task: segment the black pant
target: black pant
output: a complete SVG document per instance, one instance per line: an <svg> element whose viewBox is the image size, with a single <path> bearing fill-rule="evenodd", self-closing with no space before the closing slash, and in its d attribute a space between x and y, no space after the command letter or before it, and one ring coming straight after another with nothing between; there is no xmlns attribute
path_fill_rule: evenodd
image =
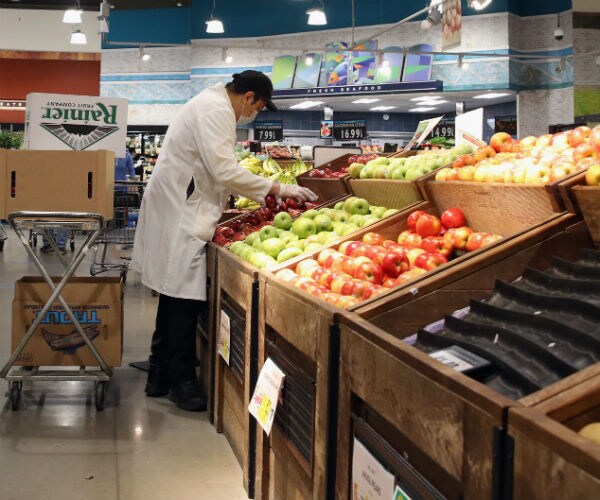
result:
<svg viewBox="0 0 600 500"><path fill-rule="evenodd" d="M151 367L168 366L169 380L171 384L195 377L195 368L199 363L196 357L196 330L198 318L202 307L207 303L203 301L175 298L160 294L159 299L155 331L152 338L151 353L149 360Z"/></svg>

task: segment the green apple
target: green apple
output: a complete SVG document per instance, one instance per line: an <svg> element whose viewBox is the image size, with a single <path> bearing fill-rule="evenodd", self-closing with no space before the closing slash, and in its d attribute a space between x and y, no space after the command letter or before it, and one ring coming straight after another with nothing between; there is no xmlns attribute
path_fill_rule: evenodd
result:
<svg viewBox="0 0 600 500"><path fill-rule="evenodd" d="M260 251L262 250L262 242L260 238L256 239L255 239L252 245L253 248Z"/></svg>
<svg viewBox="0 0 600 500"><path fill-rule="evenodd" d="M326 243L329 236L329 235L334 234L332 231L323 231L317 234L317 242L321 244L325 244Z"/></svg>
<svg viewBox="0 0 600 500"><path fill-rule="evenodd" d="M430 172L430 169L424 165L419 165L421 166L416 166L409 168L409 169L406 173L405 179L411 181L418 179L423 176Z"/></svg>
<svg viewBox="0 0 600 500"><path fill-rule="evenodd" d="M239 250L238 256L243 259L247 261L249 261L250 256L253 254L257 252L257 250L250 246L246 245Z"/></svg>
<svg viewBox="0 0 600 500"><path fill-rule="evenodd" d="M344 223L347 222L348 218L349 218L350 214L344 211L337 211L332 215L331 219L335 222L340 222Z"/></svg>
<svg viewBox="0 0 600 500"><path fill-rule="evenodd" d="M294 241L298 240L298 236L290 232L286 231L281 231L279 236L277 237L286 244L292 241ZM286 234L281 234L281 233L285 233Z"/></svg>
<svg viewBox="0 0 600 500"><path fill-rule="evenodd" d="M305 240L297 240L295 241L291 241L287 243L286 248L297 248L301 250L304 250L305 246Z"/></svg>
<svg viewBox="0 0 600 500"><path fill-rule="evenodd" d="M351 178L356 179L360 177L360 173L361 171L364 167L364 165L360 163L354 163L349 166L348 171Z"/></svg>
<svg viewBox="0 0 600 500"><path fill-rule="evenodd" d="M331 215L334 211L334 209L330 208L321 208L323 209L319 209L318 211L320 215L325 215L329 217L331 217Z"/></svg>
<svg viewBox="0 0 600 500"><path fill-rule="evenodd" d="M306 244L315 243L315 242L319 242L319 239L318 234L314 234L309 236L308 236L305 241Z"/></svg>
<svg viewBox="0 0 600 500"><path fill-rule="evenodd" d="M395 167L391 172L390 178L394 180L403 180L404 178L405 172L405 168L404 164L399 166Z"/></svg>
<svg viewBox="0 0 600 500"><path fill-rule="evenodd" d="M286 243L278 238L270 238L262 241L262 251L266 254L274 258L276 258L281 251L285 249Z"/></svg>
<svg viewBox="0 0 600 500"><path fill-rule="evenodd" d="M301 217L310 218L308 219L313 219L318 215L319 215L318 211L314 210L315 209L311 209L304 212Z"/></svg>
<svg viewBox="0 0 600 500"><path fill-rule="evenodd" d="M357 199L359 199L355 196L349 196L343 203L342 210L343 210L349 213L349 208L353 202Z"/></svg>
<svg viewBox="0 0 600 500"><path fill-rule="evenodd" d="M288 247L290 248L286 248L279 253L277 257L277 262L281 263L291 259L303 253L303 250L299 248L295 247Z"/></svg>
<svg viewBox="0 0 600 500"><path fill-rule="evenodd" d="M258 231L251 233L246 237L244 241L247 245L252 246L256 240L260 241L260 235Z"/></svg>
<svg viewBox="0 0 600 500"><path fill-rule="evenodd" d="M326 232L322 234L325 234L326 236L323 242L322 242L324 245L336 240L339 239L339 235L334 232Z"/></svg>
<svg viewBox="0 0 600 500"><path fill-rule="evenodd" d="M241 241L236 241L230 245L229 250L236 255L239 255L239 253L243 247L243 246L245 243Z"/></svg>
<svg viewBox="0 0 600 500"><path fill-rule="evenodd" d="M305 248L305 252L308 253L312 253L320 250L324 246L321 244L316 242L308 244Z"/></svg>
<svg viewBox="0 0 600 500"><path fill-rule="evenodd" d="M362 179L366 179L373 178L373 173L375 166L371 165L365 165L365 166L360 172L359 178Z"/></svg>
<svg viewBox="0 0 600 500"><path fill-rule="evenodd" d="M380 219L371 215L367 215L365 219L365 226L366 226L379 222Z"/></svg>
<svg viewBox="0 0 600 500"><path fill-rule="evenodd" d="M259 230L260 240L263 241L270 238L274 238L278 237L279 232L278 231L274 226L264 226Z"/></svg>
<svg viewBox="0 0 600 500"><path fill-rule="evenodd" d="M333 225L333 230L336 234L340 235L345 223L340 221L334 221L332 225Z"/></svg>
<svg viewBox="0 0 600 500"><path fill-rule="evenodd" d="M382 214L382 218L384 218L388 217L397 213L399 213L399 210L395 209L388 209Z"/></svg>
<svg viewBox="0 0 600 500"><path fill-rule="evenodd" d="M309 218L301 217L293 222L291 230L295 234L300 238L307 238L308 236L316 234L316 226L313 220Z"/></svg>
<svg viewBox="0 0 600 500"><path fill-rule="evenodd" d="M286 212L278 212L273 219L273 223L276 228L282 230L286 230L290 228L292 224L292 218L290 214Z"/></svg>
<svg viewBox="0 0 600 500"><path fill-rule="evenodd" d="M344 207L350 214L354 214L365 215L369 213L370 207L368 201L364 199L360 198L356 198L348 204L348 208Z"/></svg>
<svg viewBox="0 0 600 500"><path fill-rule="evenodd" d="M350 223L345 224L345 225L343 230L341 236L344 236L352 233L357 231L359 228L356 224Z"/></svg>
<svg viewBox="0 0 600 500"><path fill-rule="evenodd" d="M344 205L344 201L339 201L341 202L337 202L334 206L334 210L343 210Z"/></svg>
<svg viewBox="0 0 600 500"><path fill-rule="evenodd" d="M387 209L386 207L376 206L371 206L370 209L370 213L374 216L378 218L382 218L384 213Z"/></svg>
<svg viewBox="0 0 600 500"><path fill-rule="evenodd" d="M316 216L313 220L317 228L317 232L326 231L331 231L333 228L332 222L331 218L325 215L319 215Z"/></svg>
<svg viewBox="0 0 600 500"><path fill-rule="evenodd" d="M389 169L389 167L385 165L378 165L374 168L373 173L373 178L379 179L383 179L386 178L387 172Z"/></svg>
<svg viewBox="0 0 600 500"><path fill-rule="evenodd" d="M363 227L365 224L365 216L357 214L353 214L348 220L348 222L356 224L359 227Z"/></svg>

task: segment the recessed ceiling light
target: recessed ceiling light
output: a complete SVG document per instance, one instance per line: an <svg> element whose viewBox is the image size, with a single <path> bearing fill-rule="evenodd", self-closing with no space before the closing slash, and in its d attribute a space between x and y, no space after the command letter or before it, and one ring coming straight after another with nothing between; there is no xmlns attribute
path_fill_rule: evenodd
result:
<svg viewBox="0 0 600 500"><path fill-rule="evenodd" d="M418 103L421 105L432 105L434 106L450 102L451 101L445 100L423 100Z"/></svg>
<svg viewBox="0 0 600 500"><path fill-rule="evenodd" d="M362 98L360 99L359 99L352 101L352 103L357 104L368 104L380 101L382 99L374 98Z"/></svg>
<svg viewBox="0 0 600 500"><path fill-rule="evenodd" d="M64 12L62 23L75 24L81 24L82 20L82 15L83 11L79 9L69 9Z"/></svg>
<svg viewBox="0 0 600 500"><path fill-rule="evenodd" d="M418 107L408 110L411 112L424 112L431 111L437 109L434 107Z"/></svg>
<svg viewBox="0 0 600 500"><path fill-rule="evenodd" d="M498 93L490 92L488 93L482 94L472 97L475 99L493 99L510 95L509 93Z"/></svg>
<svg viewBox="0 0 600 500"><path fill-rule="evenodd" d="M424 101L428 101L440 99L442 98L438 96L433 95L435 96L424 96L413 98L410 100L416 102Z"/></svg>
<svg viewBox="0 0 600 500"><path fill-rule="evenodd" d="M324 101L315 101L307 100L293 105L288 108L290 109L307 109L318 106L324 104Z"/></svg>
<svg viewBox="0 0 600 500"><path fill-rule="evenodd" d="M369 109L371 110L369 111L385 111L398 108L395 106L377 106Z"/></svg>
<svg viewBox="0 0 600 500"><path fill-rule="evenodd" d="M81 32L81 30L77 29L72 32L70 42L72 44L83 45L87 44L87 38L85 33Z"/></svg>

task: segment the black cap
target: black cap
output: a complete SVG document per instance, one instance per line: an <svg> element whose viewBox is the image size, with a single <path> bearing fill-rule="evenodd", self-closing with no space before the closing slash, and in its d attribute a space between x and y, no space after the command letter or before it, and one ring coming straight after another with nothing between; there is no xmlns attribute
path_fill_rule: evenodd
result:
<svg viewBox="0 0 600 500"><path fill-rule="evenodd" d="M246 70L240 73L233 74L233 78L232 82L235 86L237 91L244 93L250 91L254 92L256 96L266 102L266 108L271 111L277 111L276 107L271 100L273 89L272 83L268 76L259 71L251 70Z"/></svg>

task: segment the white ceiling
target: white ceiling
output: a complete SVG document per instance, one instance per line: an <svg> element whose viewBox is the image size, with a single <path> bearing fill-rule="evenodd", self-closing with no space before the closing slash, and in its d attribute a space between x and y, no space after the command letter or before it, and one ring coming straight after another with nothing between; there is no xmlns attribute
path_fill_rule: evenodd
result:
<svg viewBox="0 0 600 500"><path fill-rule="evenodd" d="M406 113L412 108L424 106L433 107L433 105L426 104L422 105L418 102L410 100L419 97L437 97L441 100L445 100L450 102L437 105L434 110L427 111L426 114L447 113L455 112L457 102L464 102L467 110L501 103L512 102L516 101L516 93L507 90L493 92L509 94L493 99L474 99L474 96L485 94L486 91L452 92L422 93L416 93L408 95L386 94L370 96L366 95L338 96L316 96L309 98L275 98L274 102L280 110L287 111L293 105L307 100L322 101L326 103L308 109L308 111L322 111L325 106L331 107L335 111L369 112L371 108L378 106L395 106L395 109L383 111L371 111L379 113ZM381 99L375 103L363 104L354 104L351 102L362 98L372 98Z"/></svg>

